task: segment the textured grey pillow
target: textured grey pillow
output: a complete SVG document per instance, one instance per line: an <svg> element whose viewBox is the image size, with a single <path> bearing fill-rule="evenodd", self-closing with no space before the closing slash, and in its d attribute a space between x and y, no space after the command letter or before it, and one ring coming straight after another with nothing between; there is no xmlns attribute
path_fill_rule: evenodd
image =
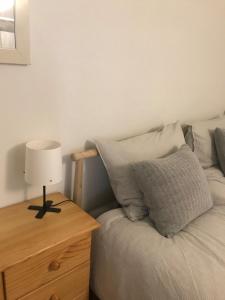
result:
<svg viewBox="0 0 225 300"><path fill-rule="evenodd" d="M172 236L184 228L187 224L212 207L212 200L210 194L206 177L202 168L196 156L187 145L183 145L178 151L170 155L165 158L142 162L133 164L132 167L134 171L137 182L144 195L144 200L146 205L149 209L149 214L157 229L163 236Z"/></svg>
<svg viewBox="0 0 225 300"><path fill-rule="evenodd" d="M224 174L225 176L225 129L217 128L216 129L214 133L214 137L216 146L216 150L219 163L220 167Z"/></svg>
<svg viewBox="0 0 225 300"><path fill-rule="evenodd" d="M148 214L148 210L143 201L142 194L139 189L134 178L134 175L129 164L160 157L170 154L176 151L185 143L183 132L180 123L176 121L176 123L166 125L162 129L147 133L120 141L104 140L103 139L95 140L96 145L108 173L111 185L117 200L122 206L128 218L133 221L143 219Z"/></svg>

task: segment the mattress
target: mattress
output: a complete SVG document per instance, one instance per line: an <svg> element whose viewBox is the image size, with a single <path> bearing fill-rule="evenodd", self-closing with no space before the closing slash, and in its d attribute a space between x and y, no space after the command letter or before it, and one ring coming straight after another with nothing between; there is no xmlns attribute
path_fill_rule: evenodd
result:
<svg viewBox="0 0 225 300"><path fill-rule="evenodd" d="M101 229L96 232L93 239L91 285L93 290L101 300L170 300L200 299L219 300L225 299L225 179L218 169L212 168L206 172L215 206L206 213L200 216L175 236L170 239L163 237L156 231L148 218L138 222L132 222L128 220L120 208L109 211L100 216L97 220L102 224Z"/></svg>

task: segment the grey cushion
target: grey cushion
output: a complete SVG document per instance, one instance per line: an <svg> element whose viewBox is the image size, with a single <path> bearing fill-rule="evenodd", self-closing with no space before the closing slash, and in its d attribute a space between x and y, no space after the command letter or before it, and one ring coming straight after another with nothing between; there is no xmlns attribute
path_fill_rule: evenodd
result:
<svg viewBox="0 0 225 300"><path fill-rule="evenodd" d="M161 157L172 153L178 150L181 145L185 143L184 137L180 123L176 122L165 126L160 130L154 131L120 141L104 140L103 139L95 140L96 145L108 173L111 185L117 200L122 206L128 218L133 221L139 220L143 218L148 214L148 210L144 204L141 193L133 177L133 173L130 168L130 164L136 162Z"/></svg>
<svg viewBox="0 0 225 300"><path fill-rule="evenodd" d="M225 116L213 119L204 121L198 121L187 124L189 128L185 137L186 141L197 156L199 160L202 167L207 168L214 166L218 164L216 153L216 146L215 148L213 133L217 127L225 128Z"/></svg>
<svg viewBox="0 0 225 300"><path fill-rule="evenodd" d="M144 195L144 200L149 209L149 214L157 229L161 234L168 237L175 234L185 227L188 223L212 207L212 200L210 194L207 180L203 170L196 156L187 145L183 145L177 152L170 155L165 158L142 162L133 164L132 167L134 171L137 182Z"/></svg>
<svg viewBox="0 0 225 300"><path fill-rule="evenodd" d="M217 155L219 162L220 167L224 174L225 176L225 129L217 128L216 129L214 133L214 137L216 146Z"/></svg>

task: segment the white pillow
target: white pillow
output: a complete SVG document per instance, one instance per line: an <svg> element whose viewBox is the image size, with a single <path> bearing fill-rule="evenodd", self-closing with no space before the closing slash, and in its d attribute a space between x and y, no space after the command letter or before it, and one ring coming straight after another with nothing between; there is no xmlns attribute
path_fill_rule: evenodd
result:
<svg viewBox="0 0 225 300"><path fill-rule="evenodd" d="M218 163L214 139L214 130L218 127L225 128L225 117L221 117L223 118L219 118L203 121L198 121L187 124L189 126L188 131L186 138L187 143L189 144L197 156L203 168L208 168L217 164Z"/></svg>
<svg viewBox="0 0 225 300"><path fill-rule="evenodd" d="M146 160L162 157L177 151L185 142L183 132L180 123L177 122L163 127L161 130L147 133L120 141L104 140L95 140L96 145L108 173L111 185L118 202L122 205L127 216L130 220L135 221L143 218L149 213L143 201L143 196L137 185L132 171L129 164Z"/></svg>

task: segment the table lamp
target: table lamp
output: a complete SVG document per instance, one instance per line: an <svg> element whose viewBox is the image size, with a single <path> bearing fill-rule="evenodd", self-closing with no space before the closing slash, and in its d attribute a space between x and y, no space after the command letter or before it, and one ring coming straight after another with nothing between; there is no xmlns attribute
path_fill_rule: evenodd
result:
<svg viewBox="0 0 225 300"><path fill-rule="evenodd" d="M36 206L32 205L27 208L29 209L38 211L36 218L41 219L47 212L58 213L62 210L59 208L53 207L53 201L50 200L46 201L46 186L56 184L62 181L62 163L61 146L59 142L48 140L37 140L26 143L26 147L25 172L25 181L30 184L43 186L43 206Z"/></svg>

